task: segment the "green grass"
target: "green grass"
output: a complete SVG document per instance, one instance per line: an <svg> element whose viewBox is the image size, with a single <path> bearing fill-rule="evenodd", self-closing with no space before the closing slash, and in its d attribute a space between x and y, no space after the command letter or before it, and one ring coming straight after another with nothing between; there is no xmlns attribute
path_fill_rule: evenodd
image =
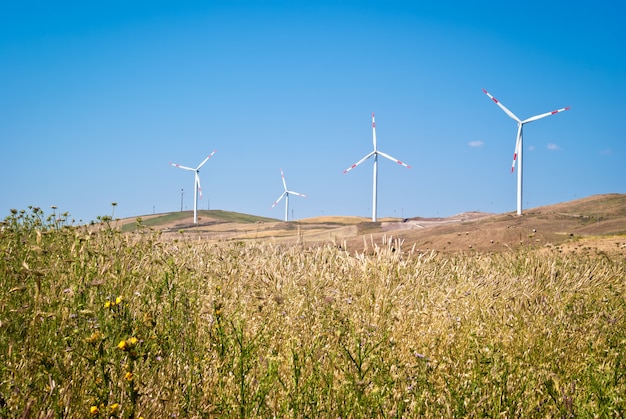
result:
<svg viewBox="0 0 626 419"><path fill-rule="evenodd" d="M141 226L134 233L123 233L104 222L98 228L70 227L35 210L13 213L4 220L0 241L0 417L171 417L494 417L625 417L626 407L626 262L607 253L569 254L526 249L498 254L459 254L415 253L379 246L371 256L347 252L333 246L305 247L258 243L161 240L159 233Z"/></svg>
<svg viewBox="0 0 626 419"><path fill-rule="evenodd" d="M224 221L243 223L270 222L275 222L280 220L272 218L256 216L248 214L239 213L235 212L218 210L212 210L208 211L199 211L199 216L204 216L217 219Z"/></svg>
<svg viewBox="0 0 626 419"><path fill-rule="evenodd" d="M274 222L279 220L269 218L233 212L218 210L198 210L199 224L209 221L215 220L220 221L243 223ZM140 219L140 225L147 227L156 227L166 225L175 222L185 223L184 228L194 227L190 222L193 216L193 212L186 211L184 212L174 212L143 219ZM124 232L132 232L137 230L137 223L125 223L121 229Z"/></svg>

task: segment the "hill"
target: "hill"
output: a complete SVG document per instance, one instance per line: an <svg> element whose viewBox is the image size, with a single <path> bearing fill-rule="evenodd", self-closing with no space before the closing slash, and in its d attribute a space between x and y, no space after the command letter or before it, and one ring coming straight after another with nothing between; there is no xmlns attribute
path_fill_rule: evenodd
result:
<svg viewBox="0 0 626 419"><path fill-rule="evenodd" d="M495 214L468 212L445 218L430 218L416 217L405 219L387 218L375 223L363 217L317 217L290 222L227 211L207 210L198 212L199 223L194 225L191 211L142 217L141 225L162 231L166 238L201 238L207 240L270 240L280 243L304 243L312 245L331 242L356 251L368 251L381 246L401 246L405 249L424 251L498 251L521 246L558 246L564 250L575 250L591 246L603 251L626 252L626 194L604 194L526 210L523 216L518 216L514 213ZM131 231L136 228L136 219L120 220L123 231Z"/></svg>

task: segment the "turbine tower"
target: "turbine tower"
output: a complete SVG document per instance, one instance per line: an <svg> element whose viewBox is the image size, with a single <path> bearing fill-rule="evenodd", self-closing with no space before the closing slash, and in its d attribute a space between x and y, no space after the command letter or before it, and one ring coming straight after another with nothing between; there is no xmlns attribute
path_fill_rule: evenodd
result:
<svg viewBox="0 0 626 419"><path fill-rule="evenodd" d="M377 145L375 121L374 112L372 112L372 119L373 141L374 150L368 154L356 163L344 170L344 174L350 171L371 157L374 156L373 175L373 193L372 216L372 221L377 222L377 194L378 172L378 155L379 155L397 163L407 168L410 168L410 166L395 158L377 149Z"/></svg>
<svg viewBox="0 0 626 419"><path fill-rule="evenodd" d="M199 171L202 166L215 154L216 150L214 150L211 154L204 159L195 169L177 164L171 162L170 165L181 169L194 172L194 224L198 223L197 215L197 211L198 195L201 200L202 196L202 191L200 183Z"/></svg>
<svg viewBox="0 0 626 419"><path fill-rule="evenodd" d="M524 120L521 120L501 103L488 92L487 90L483 89L483 92L495 103L510 117L517 122L518 128L517 136L511 171L512 174L515 168L516 160L518 161L517 182L517 216L522 215L522 199L523 167L522 163L523 145L523 125L570 109L570 107L561 108L553 111L537 115Z"/></svg>
<svg viewBox="0 0 626 419"><path fill-rule="evenodd" d="M285 222L289 221L288 220L289 202L289 195L291 194L296 195L301 197L305 197L307 195L292 191L289 191L287 188L283 170L282 171L282 167L280 170L283 184L284 188L284 191L277 200L273 203L272 208L273 208L278 204L281 199L285 198Z"/></svg>

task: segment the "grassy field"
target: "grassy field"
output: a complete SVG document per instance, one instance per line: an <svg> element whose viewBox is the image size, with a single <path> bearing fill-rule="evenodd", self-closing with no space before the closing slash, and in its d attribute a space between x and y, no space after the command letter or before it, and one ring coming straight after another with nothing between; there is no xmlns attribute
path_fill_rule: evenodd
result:
<svg viewBox="0 0 626 419"><path fill-rule="evenodd" d="M381 245L367 255L330 244L317 246L169 239L141 224L130 234L111 227L106 216L98 226L70 227L36 209L14 212L3 221L0 239L0 417L134 418L183 417L624 417L626 413L626 261L608 252L577 254L527 247L502 252L441 254Z"/></svg>

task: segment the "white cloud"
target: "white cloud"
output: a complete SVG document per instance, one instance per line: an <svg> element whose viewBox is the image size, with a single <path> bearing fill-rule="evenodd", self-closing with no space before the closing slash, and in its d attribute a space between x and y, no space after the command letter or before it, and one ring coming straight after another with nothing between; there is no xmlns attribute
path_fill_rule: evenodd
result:
<svg viewBox="0 0 626 419"><path fill-rule="evenodd" d="M557 145L553 143L550 143L547 145L547 149L553 151L560 150L560 147Z"/></svg>
<svg viewBox="0 0 626 419"><path fill-rule="evenodd" d="M474 140L476 141L471 141L467 144L471 147L482 147L484 144L484 142L479 140Z"/></svg>

